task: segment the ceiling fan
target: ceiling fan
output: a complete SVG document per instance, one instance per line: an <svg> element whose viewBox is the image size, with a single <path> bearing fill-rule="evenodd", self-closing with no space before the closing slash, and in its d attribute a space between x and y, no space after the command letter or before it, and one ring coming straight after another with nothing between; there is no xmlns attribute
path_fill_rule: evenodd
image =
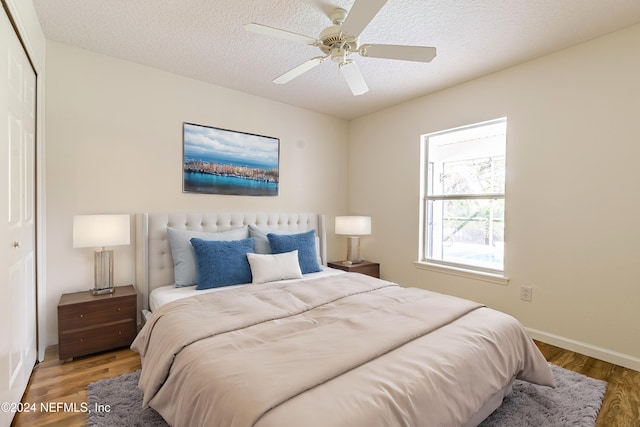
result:
<svg viewBox="0 0 640 427"><path fill-rule="evenodd" d="M273 80L277 84L284 84L319 65L329 58L338 65L341 72L351 90L354 95L360 95L365 93L369 90L362 74L354 61L348 57L354 52L367 57L423 62L430 62L436 55L436 48L423 46L390 45L380 44L359 44L359 35L385 4L388 0L356 0L349 12L341 8L336 8L328 15L333 25L323 30L318 38L308 36L256 23L250 23L243 26L246 30L261 34L289 40L318 47L323 52L323 56L317 56L305 62L290 70Z"/></svg>

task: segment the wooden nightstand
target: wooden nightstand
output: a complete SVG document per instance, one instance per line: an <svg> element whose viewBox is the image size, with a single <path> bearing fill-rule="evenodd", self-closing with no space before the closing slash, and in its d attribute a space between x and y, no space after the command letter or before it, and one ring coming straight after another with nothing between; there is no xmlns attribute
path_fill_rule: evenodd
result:
<svg viewBox="0 0 640 427"><path fill-rule="evenodd" d="M342 270L349 272L354 272L363 274L378 278L380 277L380 264L364 260L360 263L356 264L347 264L343 261L339 261L329 262L328 265L329 267Z"/></svg>
<svg viewBox="0 0 640 427"><path fill-rule="evenodd" d="M137 294L133 285L116 287L114 293L105 295L92 295L90 291L66 294L62 294L58 307L58 323L59 357L62 360L130 345L137 334L136 316L137 304Z"/></svg>

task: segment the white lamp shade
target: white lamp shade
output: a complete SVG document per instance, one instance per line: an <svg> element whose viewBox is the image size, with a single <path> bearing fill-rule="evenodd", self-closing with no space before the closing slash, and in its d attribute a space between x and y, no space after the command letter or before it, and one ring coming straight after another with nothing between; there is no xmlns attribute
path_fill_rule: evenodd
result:
<svg viewBox="0 0 640 427"><path fill-rule="evenodd" d="M371 235L371 217L365 216L336 216L335 221L335 234L354 236L361 235Z"/></svg>
<svg viewBox="0 0 640 427"><path fill-rule="evenodd" d="M109 247L130 244L130 215L80 215L74 216L73 223L73 248L98 247Z"/></svg>

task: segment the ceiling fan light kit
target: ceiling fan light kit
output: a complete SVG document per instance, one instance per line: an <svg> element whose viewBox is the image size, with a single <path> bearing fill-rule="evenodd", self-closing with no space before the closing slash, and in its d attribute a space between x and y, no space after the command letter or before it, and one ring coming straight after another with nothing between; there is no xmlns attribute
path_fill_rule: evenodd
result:
<svg viewBox="0 0 640 427"><path fill-rule="evenodd" d="M369 90L357 64L348 56L357 52L360 56L367 57L422 62L430 62L436 55L435 47L371 44L359 45L359 35L385 4L388 0L356 0L350 12L338 7L329 13L329 18L333 25L323 30L318 39L284 30L256 23L245 24L245 29L256 33L306 44L320 48L324 55L312 58L285 73L272 81L277 84L284 84L321 64L328 58L337 64L353 95L362 95Z"/></svg>

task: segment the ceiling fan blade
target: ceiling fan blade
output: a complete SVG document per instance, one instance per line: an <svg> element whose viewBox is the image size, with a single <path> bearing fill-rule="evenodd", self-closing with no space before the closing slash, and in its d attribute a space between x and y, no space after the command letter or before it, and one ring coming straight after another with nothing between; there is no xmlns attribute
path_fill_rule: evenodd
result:
<svg viewBox="0 0 640 427"><path fill-rule="evenodd" d="M376 44L365 44L360 47L360 54L365 57L383 58L409 61L426 62L430 62L436 57L436 48L423 46L386 45Z"/></svg>
<svg viewBox="0 0 640 427"><path fill-rule="evenodd" d="M367 85L356 63L350 60L347 60L339 65L341 71L345 79L353 94L357 96L365 93L369 90Z"/></svg>
<svg viewBox="0 0 640 427"><path fill-rule="evenodd" d="M315 57L299 65L273 80L273 83L279 84L283 84L288 82L319 65L326 59L326 55L325 57Z"/></svg>
<svg viewBox="0 0 640 427"><path fill-rule="evenodd" d="M311 37L276 28L270 27L265 25L254 23L249 23L244 26L245 30L253 32L260 34L294 41L305 44L316 45L319 41Z"/></svg>
<svg viewBox="0 0 640 427"><path fill-rule="evenodd" d="M347 35L355 37L358 37L369 23L377 14L382 7L386 4L387 0L356 0L342 25L342 32Z"/></svg>

